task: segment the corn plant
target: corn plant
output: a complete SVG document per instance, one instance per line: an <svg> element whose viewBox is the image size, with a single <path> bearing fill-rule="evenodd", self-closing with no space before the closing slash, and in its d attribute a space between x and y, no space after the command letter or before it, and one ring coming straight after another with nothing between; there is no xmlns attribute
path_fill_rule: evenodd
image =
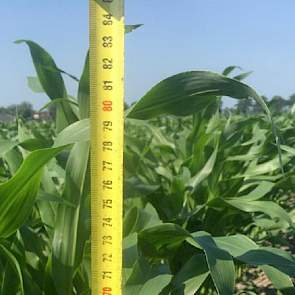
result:
<svg viewBox="0 0 295 295"><path fill-rule="evenodd" d="M264 100L250 87L240 81L246 74L229 78L235 67L229 67L221 74L204 71L196 71L181 73L164 80L156 85L132 107L126 111L124 159L124 241L123 245L124 267L123 287L125 295L236 294L235 283L241 272L249 266L256 266L262 269L280 294L294 294L295 290L291 279L295 273L295 260L292 253L264 245L268 238L276 236L278 232L294 232L294 212L283 203L295 191L288 184L294 182L294 119L289 115L283 118L273 118ZM74 77L58 67L48 52L34 42L24 40L18 42L28 45L36 71L37 77L29 77L29 85L35 91L44 91L51 101L45 107L54 105L56 109L56 121L54 126L37 126L23 123L19 118L13 130L2 130L0 154L1 158L0 211L0 274L1 294L48 294L52 295L91 294L90 222L89 118L89 64L87 56L79 82L77 97L69 96L62 75ZM220 112L220 105L223 95L239 99L255 99L266 114L255 117L225 116Z"/></svg>

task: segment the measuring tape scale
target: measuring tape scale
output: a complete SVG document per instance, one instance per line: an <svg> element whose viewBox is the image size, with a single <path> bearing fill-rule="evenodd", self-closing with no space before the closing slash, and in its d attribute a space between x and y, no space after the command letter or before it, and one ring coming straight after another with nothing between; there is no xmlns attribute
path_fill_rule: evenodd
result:
<svg viewBox="0 0 295 295"><path fill-rule="evenodd" d="M123 0L90 0L90 85L91 107L90 114L91 122L91 240L92 294L107 295L121 295L122 262L122 221L123 215L122 211L123 203L123 161L124 95L124 25Z"/></svg>

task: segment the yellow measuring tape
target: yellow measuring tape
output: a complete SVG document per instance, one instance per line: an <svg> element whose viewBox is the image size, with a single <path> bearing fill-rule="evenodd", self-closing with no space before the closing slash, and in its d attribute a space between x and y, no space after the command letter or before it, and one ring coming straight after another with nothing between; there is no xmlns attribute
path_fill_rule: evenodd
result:
<svg viewBox="0 0 295 295"><path fill-rule="evenodd" d="M124 108L124 25L123 0L90 0L90 83L91 105L91 217L92 238L91 242L92 254L92 294L99 295L121 295L122 260L122 212L123 194L122 190L123 176L123 148Z"/></svg>

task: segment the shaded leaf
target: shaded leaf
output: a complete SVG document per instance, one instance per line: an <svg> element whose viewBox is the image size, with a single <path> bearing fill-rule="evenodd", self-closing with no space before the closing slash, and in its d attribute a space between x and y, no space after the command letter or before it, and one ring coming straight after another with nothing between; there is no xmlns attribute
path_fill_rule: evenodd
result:
<svg viewBox="0 0 295 295"><path fill-rule="evenodd" d="M193 295L199 290L209 274L209 272L205 255L201 254L198 254L191 257L185 264L177 274L173 277L172 284L174 288L172 292L173 295L184 294L189 295Z"/></svg>
<svg viewBox="0 0 295 295"><path fill-rule="evenodd" d="M138 244L145 256L150 257L163 257L167 255L167 253L180 245L184 240L190 236L188 232L175 224L168 223L156 226L146 229L139 233L138 238Z"/></svg>
<svg viewBox="0 0 295 295"><path fill-rule="evenodd" d="M4 246L0 244L0 253L2 253L2 255L1 256L6 258L8 264L14 271L16 275L19 282L20 293L23 295L25 294L24 291L23 278L20 266L18 261L16 257ZM1 293L2 295L2 292Z"/></svg>
<svg viewBox="0 0 295 295"><path fill-rule="evenodd" d="M205 232L199 232L194 234L194 238L202 247L204 249L207 261L211 276L219 295L229 295L234 293L235 279L235 269L232 257L228 252L218 247L215 242L211 235Z"/></svg>
<svg viewBox="0 0 295 295"><path fill-rule="evenodd" d="M140 291L139 295L143 295L158 294L168 285L172 277L172 275L168 274L161 274L163 275L159 275L147 281L143 286Z"/></svg>

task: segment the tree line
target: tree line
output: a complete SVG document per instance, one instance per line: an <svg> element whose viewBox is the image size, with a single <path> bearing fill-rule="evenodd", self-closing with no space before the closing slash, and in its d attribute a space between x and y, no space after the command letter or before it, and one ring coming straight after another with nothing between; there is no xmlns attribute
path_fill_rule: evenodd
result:
<svg viewBox="0 0 295 295"><path fill-rule="evenodd" d="M270 110L273 114L279 114L287 111L291 108L292 108L295 103L295 94L293 94L287 99L286 99L281 96L277 96L279 95L274 96L270 99L264 96L261 97L266 101L266 102ZM257 102L251 99L243 99L238 101L238 102L235 106L231 107L226 107L225 106L224 111L228 111L240 114L248 115L260 113L262 112L261 106L257 104Z"/></svg>
<svg viewBox="0 0 295 295"><path fill-rule="evenodd" d="M38 118L48 119L56 117L55 116L55 106L51 106L47 109L49 110L42 111L36 110L30 102L24 101L18 104L13 104L6 106L1 106L0 109L0 121L11 121L18 117L22 118L26 120L30 120Z"/></svg>
<svg viewBox="0 0 295 295"><path fill-rule="evenodd" d="M2 106L1 108L0 106L0 115L4 116L8 116L15 117L16 115L20 116L25 119L32 119L35 112L32 104L24 101L19 104L13 104L6 107Z"/></svg>

